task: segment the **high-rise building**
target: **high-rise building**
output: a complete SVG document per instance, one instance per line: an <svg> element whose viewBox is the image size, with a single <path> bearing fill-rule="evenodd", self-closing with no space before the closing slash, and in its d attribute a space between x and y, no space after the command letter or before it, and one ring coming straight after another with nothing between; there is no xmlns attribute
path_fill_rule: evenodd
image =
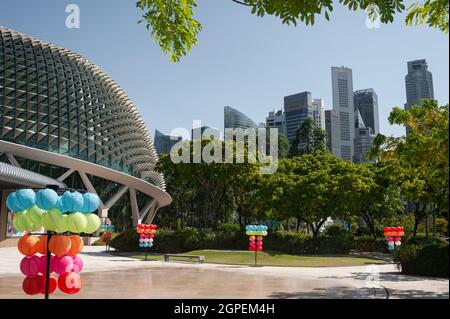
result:
<svg viewBox="0 0 450 319"><path fill-rule="evenodd" d="M201 126L203 127L199 127L192 129L191 134L191 139L194 140L202 139L204 134L208 136L206 137L209 138L213 136L216 139L220 139L221 136L220 131L219 129L213 128L206 126Z"/></svg>
<svg viewBox="0 0 450 319"><path fill-rule="evenodd" d="M333 139L336 145L333 145L333 154L347 161L352 161L354 153L354 140L355 136L354 113L353 88L352 70L345 67L332 67L332 82L333 104L333 110L337 113L338 117L332 117L332 120L338 120L339 130L339 136Z"/></svg>
<svg viewBox="0 0 450 319"><path fill-rule="evenodd" d="M229 106L225 106L224 109L224 128L232 128L232 129L236 128L247 129L251 128L252 129L256 129L258 126L255 122L245 115L239 111Z"/></svg>
<svg viewBox="0 0 450 319"><path fill-rule="evenodd" d="M285 114L282 109L276 109L273 111L271 111L266 119L266 126L270 128L277 128L279 133L287 134L286 133L286 121Z"/></svg>
<svg viewBox="0 0 450 319"><path fill-rule="evenodd" d="M434 99L433 79L432 74L428 69L428 65L425 59L408 62L408 73L405 78L406 90L407 101L405 105L405 110L414 105L422 105L423 99Z"/></svg>
<svg viewBox="0 0 450 319"><path fill-rule="evenodd" d="M356 115L358 110L364 124L366 128L367 127L372 128L372 133L376 135L380 132L379 129L379 124L378 101L378 97L376 93L373 89L369 88L370 89L359 90L354 93L355 121L356 119Z"/></svg>
<svg viewBox="0 0 450 319"><path fill-rule="evenodd" d="M321 128L321 129L325 130L325 101L322 99L313 99L312 103L313 115L313 119L316 126Z"/></svg>
<svg viewBox="0 0 450 319"><path fill-rule="evenodd" d="M158 154L170 154L170 152L173 146L182 140L182 136L176 136L166 135L162 133L158 130L155 130L155 135L154 142L155 148Z"/></svg>
<svg viewBox="0 0 450 319"><path fill-rule="evenodd" d="M373 148L374 136L371 127L364 127L360 128L356 128L356 136L354 142L354 150L353 163L365 163L369 162L367 155L368 151Z"/></svg>
<svg viewBox="0 0 450 319"><path fill-rule="evenodd" d="M325 122L326 140L326 144L327 148L331 153L336 154L338 151L335 146L338 145L338 141L336 140L339 136L339 116L337 112L333 110L325 110L324 114L325 116Z"/></svg>
<svg viewBox="0 0 450 319"><path fill-rule="evenodd" d="M286 123L286 135L290 144L295 140L297 130L298 130L308 117L313 117L312 97L310 92L304 92L284 97L284 107Z"/></svg>

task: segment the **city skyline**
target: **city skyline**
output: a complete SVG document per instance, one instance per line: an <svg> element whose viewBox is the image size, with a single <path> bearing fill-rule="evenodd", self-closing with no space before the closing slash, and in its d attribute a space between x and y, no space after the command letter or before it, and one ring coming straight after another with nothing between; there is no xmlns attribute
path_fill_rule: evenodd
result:
<svg viewBox="0 0 450 319"><path fill-rule="evenodd" d="M197 14L205 28L199 37L200 45L178 64L170 63L153 42L145 28L136 23L140 18L139 13L133 5L127 5L118 0L102 1L73 1L81 7L81 29L71 30L63 27L66 16L64 3L55 4L48 0L43 0L38 6L34 1L22 0L3 4L4 9L0 13L0 24L79 52L101 67L122 86L141 113L152 135L154 127L167 134L178 127L192 128L192 120L198 119L212 127L222 127L223 119L221 115L225 105L231 105L250 117L257 123L264 122L269 110L282 107L282 97L305 91L323 99L329 110L333 101L329 69L332 65L344 65L353 69L355 90L373 87L379 97L380 129L382 134L399 136L405 134L402 127L388 125L387 118L393 106L403 107L406 100L404 78L407 71L406 62L426 58L434 77L435 98L442 104L448 103L448 36L430 28L407 27L399 15L393 24L381 25L381 29L367 29L365 25L365 12L350 13L345 8L337 7L330 22L318 20L313 27L288 27L271 18L260 19L249 15L245 9L227 2L211 3L206 2L198 8ZM98 14L107 6L108 10L99 23ZM36 17L44 18L41 24L34 24ZM124 46L116 47L117 38L124 42ZM21 12L21 15L6 15L5 12ZM305 43L315 50L304 50Z"/></svg>

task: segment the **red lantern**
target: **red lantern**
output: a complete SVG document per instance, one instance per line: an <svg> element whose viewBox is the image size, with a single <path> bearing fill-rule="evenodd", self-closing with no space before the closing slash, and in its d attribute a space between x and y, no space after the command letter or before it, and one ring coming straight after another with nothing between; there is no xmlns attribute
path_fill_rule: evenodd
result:
<svg viewBox="0 0 450 319"><path fill-rule="evenodd" d="M57 282L56 278L52 277L50 277L49 280L49 288L48 292L49 294L53 294L56 290L57 286ZM45 294L46 284L46 277L42 276L41 281L42 279L42 286L40 292L41 294Z"/></svg>
<svg viewBox="0 0 450 319"><path fill-rule="evenodd" d="M35 295L39 294L42 288L43 280L42 281L43 277L42 275L36 275L38 276L30 277L26 277L23 281L22 287L24 292L29 295Z"/></svg>
<svg viewBox="0 0 450 319"><path fill-rule="evenodd" d="M68 272L61 274L58 280L58 286L61 291L68 294L75 294L79 292L81 290L82 286L82 282L81 278L78 273L72 272Z"/></svg>

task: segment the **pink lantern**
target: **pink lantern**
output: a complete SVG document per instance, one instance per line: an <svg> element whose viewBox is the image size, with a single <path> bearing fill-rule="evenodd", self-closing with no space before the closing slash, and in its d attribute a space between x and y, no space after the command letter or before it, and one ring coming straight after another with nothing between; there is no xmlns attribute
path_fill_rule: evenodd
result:
<svg viewBox="0 0 450 319"><path fill-rule="evenodd" d="M34 255L34 256L29 257L27 256L23 258L20 264L20 269L23 274L28 277L32 277L36 276L39 272L40 268L40 258Z"/></svg>

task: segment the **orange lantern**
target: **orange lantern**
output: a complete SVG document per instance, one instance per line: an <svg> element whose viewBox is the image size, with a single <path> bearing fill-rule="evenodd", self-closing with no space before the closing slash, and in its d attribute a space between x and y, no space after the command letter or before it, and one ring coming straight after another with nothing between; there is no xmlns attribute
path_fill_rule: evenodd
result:
<svg viewBox="0 0 450 319"><path fill-rule="evenodd" d="M37 246L37 252L43 255L46 255L47 253L47 235L43 235L39 237L39 244Z"/></svg>
<svg viewBox="0 0 450 319"><path fill-rule="evenodd" d="M81 237L77 235L70 235L69 238L71 242L71 247L68 254L74 256L80 253L82 250L84 246L84 245L83 241Z"/></svg>
<svg viewBox="0 0 450 319"><path fill-rule="evenodd" d="M49 244L49 248L52 253L59 257L61 257L69 253L69 252L71 248L71 240L68 236L60 235L56 235L52 237L51 238Z"/></svg>
<svg viewBox="0 0 450 319"><path fill-rule="evenodd" d="M17 247L18 245L18 250L24 255L29 256L33 256L38 251L39 243L39 238L36 236L28 234L27 234L20 238Z"/></svg>

